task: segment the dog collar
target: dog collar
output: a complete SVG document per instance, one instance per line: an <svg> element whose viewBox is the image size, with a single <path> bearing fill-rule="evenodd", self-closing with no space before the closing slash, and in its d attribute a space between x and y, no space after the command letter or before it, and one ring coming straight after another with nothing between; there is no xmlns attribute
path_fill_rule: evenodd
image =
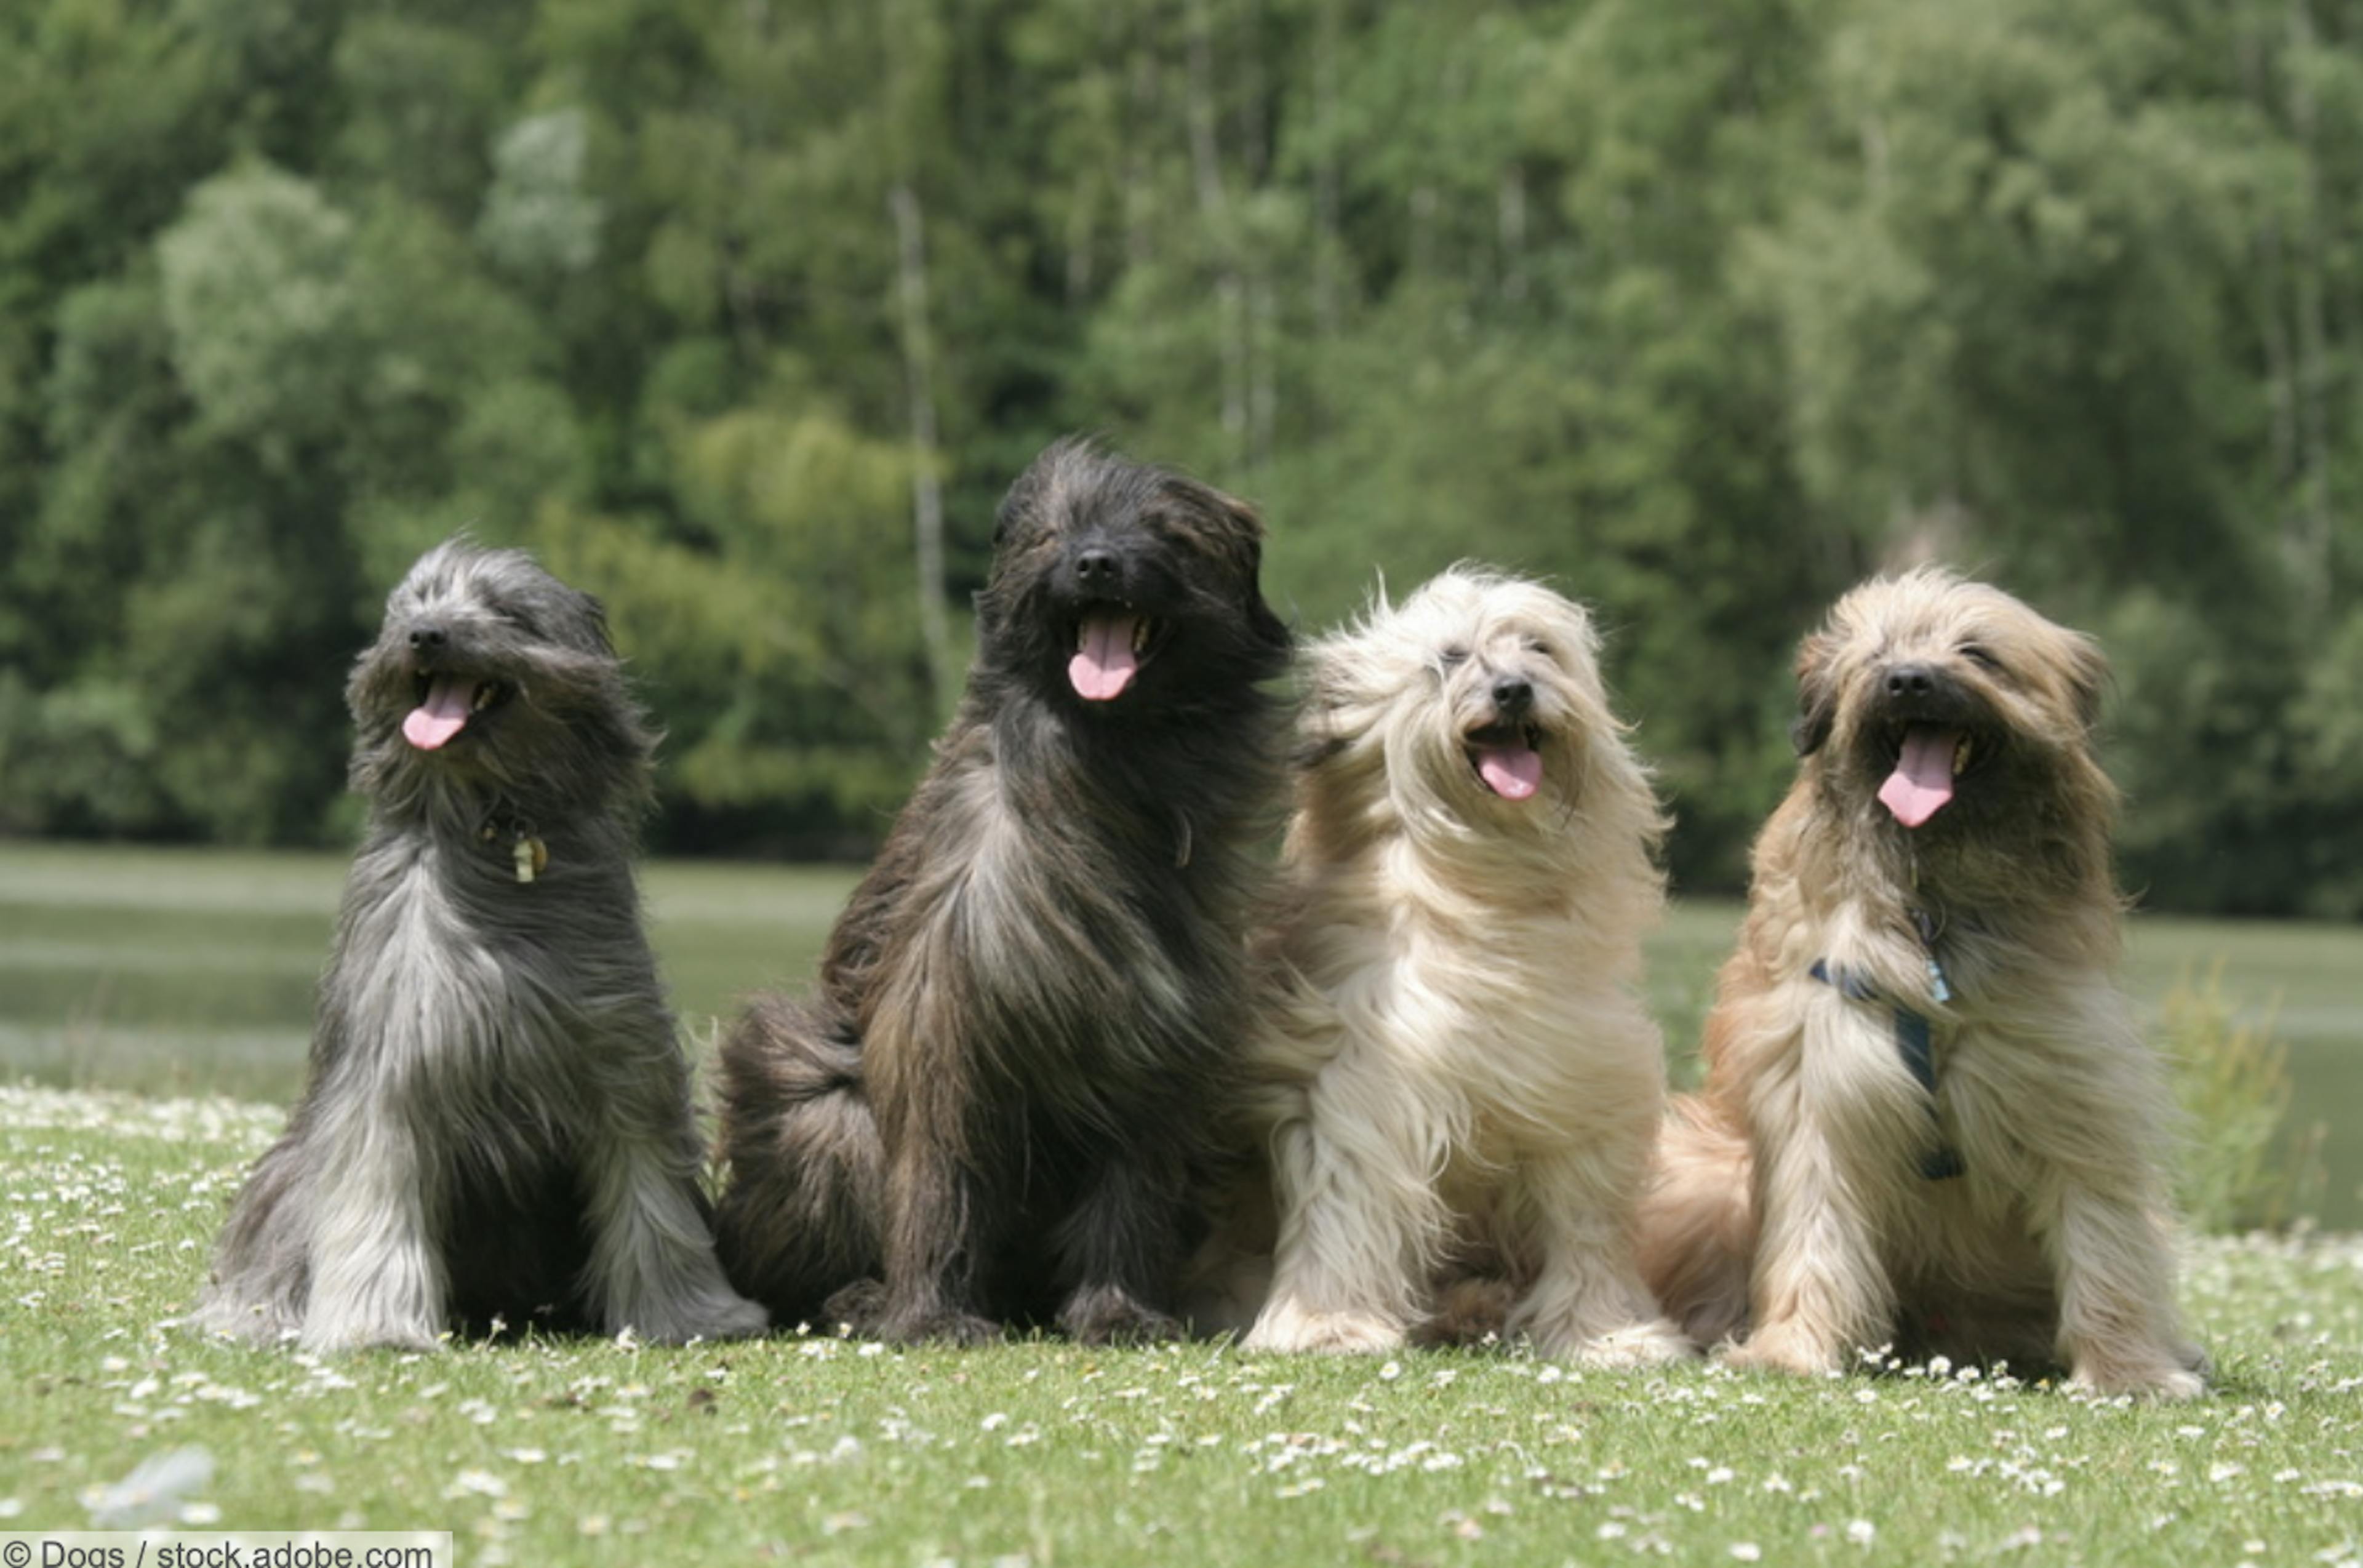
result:
<svg viewBox="0 0 2363 1568"><path fill-rule="evenodd" d="M531 884L549 863L549 852L545 841L532 831L529 826L504 810L496 810L483 825L479 832L479 840L492 845L505 837L512 840L510 853L516 881L521 884Z"/></svg>
<svg viewBox="0 0 2363 1568"><path fill-rule="evenodd" d="M1925 1095L1929 1121L1940 1132L1936 1147L1922 1154L1919 1173L1929 1181L1943 1181L1965 1174L1967 1165L1958 1151L1941 1139L1941 1125L1936 1099L1937 1078L1934 1056L1932 1023L1926 1016L1902 1003L1891 1003L1897 1053ZM1881 1001L1875 987L1859 973L1829 964L1825 959L1815 959L1809 971L1814 979L1834 986L1849 1000L1867 1004ZM1923 935L1936 1000L1948 1000L1951 993L1929 943L1924 917Z"/></svg>

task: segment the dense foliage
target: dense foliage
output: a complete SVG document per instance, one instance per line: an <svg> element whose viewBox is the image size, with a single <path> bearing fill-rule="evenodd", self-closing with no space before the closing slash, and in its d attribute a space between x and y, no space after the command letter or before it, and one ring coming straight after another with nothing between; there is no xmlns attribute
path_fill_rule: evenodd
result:
<svg viewBox="0 0 2363 1568"><path fill-rule="evenodd" d="M859 852L915 776L950 695L998 490L1052 433L1088 427L1254 497L1270 520L1270 587L1312 628L1464 554L1549 573L1603 610L1616 683L1681 812L1676 869L1689 887L1734 885L1748 833L1785 778L1789 649L1836 591L1879 565L1935 555L1971 567L2108 638L2121 674L2109 747L2128 788L2127 879L2158 906L2363 913L2363 10L2349 1L1533 0L24 0L0 24L0 828L311 841L341 832L339 673L408 556L454 528L536 546L557 571L601 592L671 735L660 841L673 849Z"/></svg>

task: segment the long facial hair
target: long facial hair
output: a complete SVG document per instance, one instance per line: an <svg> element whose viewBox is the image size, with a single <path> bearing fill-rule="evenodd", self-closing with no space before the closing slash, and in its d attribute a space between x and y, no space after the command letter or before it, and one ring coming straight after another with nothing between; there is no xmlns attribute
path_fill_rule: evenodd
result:
<svg viewBox="0 0 2363 1568"><path fill-rule="evenodd" d="M1580 828L1592 820L1614 826L1616 854L1647 853L1665 828L1644 772L1625 745L1598 670L1598 636L1582 607L1538 584L1470 567L1458 567L1430 581L1397 607L1381 599L1360 624L1325 640L1315 652L1302 762L1309 803L1296 828L1304 852L1336 860L1355 854L1374 836L1402 832L1467 868L1492 862L1552 867L1549 876L1564 878L1567 862L1601 851Z"/></svg>
<svg viewBox="0 0 2363 1568"><path fill-rule="evenodd" d="M384 820L480 812L485 800L499 798L527 819L641 810L650 795L656 736L627 688L598 601L557 581L519 550L485 550L454 539L426 554L390 595L380 638L356 662L347 696L357 728L350 784Z"/></svg>
<svg viewBox="0 0 2363 1568"><path fill-rule="evenodd" d="M1259 592L1261 525L1250 510L1227 495L1170 471L1126 462L1085 441L1068 439L1049 447L1013 486L997 515L993 569L977 601L980 651L969 694L972 706L994 706L1015 695L1034 697L1085 720L1185 725L1227 718L1286 662L1291 639Z"/></svg>
<svg viewBox="0 0 2363 1568"><path fill-rule="evenodd" d="M2106 682L2106 663L2091 639L2053 623L2006 594L1933 568L1858 587L1837 604L1825 628L1805 640L1799 658L1800 714L1794 732L1805 780L1829 828L1805 848L1847 862L1827 868L1851 886L1870 881L1919 889L1925 896L2002 906L2031 896L2113 909L2109 845L2117 794L2092 753L2091 732Z"/></svg>

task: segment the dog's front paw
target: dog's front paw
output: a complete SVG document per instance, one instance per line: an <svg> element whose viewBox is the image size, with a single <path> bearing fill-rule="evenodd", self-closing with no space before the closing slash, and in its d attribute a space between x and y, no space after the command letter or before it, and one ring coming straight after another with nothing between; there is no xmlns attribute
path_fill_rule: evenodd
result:
<svg viewBox="0 0 2363 1568"><path fill-rule="evenodd" d="M882 1281L864 1278L841 1287L824 1301L821 1314L829 1324L841 1325L856 1336L901 1344L938 1343L978 1346L1002 1338L1002 1327L992 1319L938 1302L898 1303Z"/></svg>
<svg viewBox="0 0 2363 1568"><path fill-rule="evenodd" d="M409 1352L439 1352L446 1345L434 1327L421 1324L379 1323L351 1320L324 1322L316 1318L307 1322L298 1340L302 1350L317 1354L339 1354L375 1349Z"/></svg>
<svg viewBox="0 0 2363 1568"><path fill-rule="evenodd" d="M1584 1366L1607 1370L1636 1370L1670 1364L1692 1358L1698 1353L1690 1340L1670 1320L1661 1319L1628 1325L1561 1347L1537 1344L1543 1354L1572 1360Z"/></svg>
<svg viewBox="0 0 2363 1568"><path fill-rule="evenodd" d="M627 1325L638 1337L649 1343L682 1344L694 1340L723 1340L758 1337L768 1330L771 1316L762 1306L726 1291L642 1312L609 1326L613 1333Z"/></svg>
<svg viewBox="0 0 2363 1568"><path fill-rule="evenodd" d="M1276 1303L1267 1308L1242 1343L1242 1349L1259 1351L1372 1354L1398 1350L1405 1344L1405 1331L1400 1324L1377 1313L1353 1309L1323 1311L1303 1308L1292 1303Z"/></svg>
<svg viewBox="0 0 2363 1568"><path fill-rule="evenodd" d="M1059 1314L1059 1327L1077 1342L1091 1345L1159 1343L1182 1338L1182 1329L1176 1318L1144 1304L1120 1287L1112 1285L1083 1286L1073 1293Z"/></svg>
<svg viewBox="0 0 2363 1568"><path fill-rule="evenodd" d="M2073 1387L2105 1396L2127 1395L2177 1401L2201 1397L2207 1390L2202 1373L2164 1357L2137 1360L2103 1360L2088 1354L2078 1358L2070 1383Z"/></svg>
<svg viewBox="0 0 2363 1568"><path fill-rule="evenodd" d="M1506 1337L1514 1304L1512 1284L1499 1278L1472 1276L1456 1280L1440 1291L1431 1314L1411 1330L1411 1342L1422 1348L1478 1346L1490 1339Z"/></svg>
<svg viewBox="0 0 2363 1568"><path fill-rule="evenodd" d="M239 1306L227 1299L204 1299L185 1316L172 1321L172 1326L205 1336L231 1338L253 1346L265 1347L276 1344L290 1332L299 1329L300 1318L294 1314L273 1310L266 1305Z"/></svg>
<svg viewBox="0 0 2363 1568"><path fill-rule="evenodd" d="M907 1345L930 1344L972 1347L996 1342L1004 1337L1002 1326L991 1318L949 1307L925 1309L889 1311L876 1322L873 1337L890 1343Z"/></svg>
<svg viewBox="0 0 2363 1568"><path fill-rule="evenodd" d="M697 1329L698 1335L710 1340L731 1340L759 1337L769 1331L771 1320L770 1311L759 1303L733 1295L708 1317L708 1321Z"/></svg>
<svg viewBox="0 0 2363 1568"><path fill-rule="evenodd" d="M822 1304L821 1317L826 1326L841 1328L858 1337L875 1337L888 1316L889 1300L882 1280L862 1279L848 1284L830 1295Z"/></svg>
<svg viewBox="0 0 2363 1568"><path fill-rule="evenodd" d="M1745 1341L1722 1352L1719 1359L1726 1365L1739 1371L1776 1373L1794 1376L1832 1376L1843 1370L1839 1347L1789 1325L1772 1324L1759 1328Z"/></svg>

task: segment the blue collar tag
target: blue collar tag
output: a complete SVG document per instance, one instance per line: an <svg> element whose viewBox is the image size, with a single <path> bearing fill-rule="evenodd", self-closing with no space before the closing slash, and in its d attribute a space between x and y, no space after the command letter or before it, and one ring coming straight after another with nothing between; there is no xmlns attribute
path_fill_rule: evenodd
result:
<svg viewBox="0 0 2363 1568"><path fill-rule="evenodd" d="M1913 918L1923 947L1925 962L1933 999L1940 1005L1948 1003L1952 998L1949 984L1936 953L1936 940L1939 930L1936 925L1925 910L1914 909Z"/></svg>

